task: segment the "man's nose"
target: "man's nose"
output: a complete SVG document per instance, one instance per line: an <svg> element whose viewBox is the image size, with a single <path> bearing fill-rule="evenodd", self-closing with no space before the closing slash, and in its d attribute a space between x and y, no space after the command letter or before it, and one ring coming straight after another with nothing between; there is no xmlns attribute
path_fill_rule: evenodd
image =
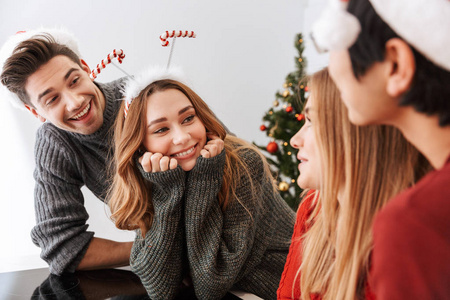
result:
<svg viewBox="0 0 450 300"><path fill-rule="evenodd" d="M85 101L85 100L84 96L81 95L74 92L67 92L65 95L66 106L68 111L71 111L79 109L83 104Z"/></svg>

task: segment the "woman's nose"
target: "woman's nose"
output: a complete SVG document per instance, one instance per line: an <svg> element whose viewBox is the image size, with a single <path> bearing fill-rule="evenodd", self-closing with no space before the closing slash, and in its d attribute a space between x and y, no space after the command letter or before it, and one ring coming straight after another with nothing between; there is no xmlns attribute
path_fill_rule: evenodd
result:
<svg viewBox="0 0 450 300"><path fill-rule="evenodd" d="M303 142L302 131L303 127L290 139L290 143L293 148L298 149L302 146Z"/></svg>
<svg viewBox="0 0 450 300"><path fill-rule="evenodd" d="M173 133L173 143L176 145L183 144L187 142L190 138L190 133L182 129L175 129Z"/></svg>

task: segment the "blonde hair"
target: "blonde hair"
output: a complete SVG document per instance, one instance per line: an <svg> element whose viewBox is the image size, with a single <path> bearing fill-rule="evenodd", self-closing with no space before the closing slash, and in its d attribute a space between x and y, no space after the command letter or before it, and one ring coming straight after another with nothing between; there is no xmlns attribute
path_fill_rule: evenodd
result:
<svg viewBox="0 0 450 300"><path fill-rule="evenodd" d="M114 136L115 143L114 162L112 166L113 180L108 196L108 203L112 213L111 217L118 229L132 230L140 228L144 233L150 228L153 220L154 210L151 195L151 183L145 180L138 170L135 159L146 151L142 145L146 131L146 124L147 98L153 93L170 89L180 90L191 102L199 119L201 120L207 131L219 136L224 142L226 157L222 186L218 196L218 200L224 212L232 199L234 199L242 204L236 194L236 189L242 178L249 178L251 192L255 192L249 168L238 152L244 149L251 149L258 153L264 163L265 174L273 181L268 165L264 157L255 146L239 138L228 135L224 127L207 105L195 92L185 85L177 81L167 79L153 82L143 90L133 101L129 108L127 117L124 118L123 105L116 120ZM276 191L273 183L274 193Z"/></svg>
<svg viewBox="0 0 450 300"><path fill-rule="evenodd" d="M313 109L316 117L312 122L319 125L314 128L323 168L323 176L320 191L316 199L316 204L309 222L311 227L304 237L300 281L302 299L310 299L310 294L317 293L325 299L353 299L364 298L365 288L369 269L372 240L371 226L375 215L393 196L411 185L429 169L429 165L414 147L408 143L397 129L387 126L374 126L358 127L349 122L347 109L340 99L339 92L329 76L327 68L312 75L309 79L309 88L314 97Z"/></svg>

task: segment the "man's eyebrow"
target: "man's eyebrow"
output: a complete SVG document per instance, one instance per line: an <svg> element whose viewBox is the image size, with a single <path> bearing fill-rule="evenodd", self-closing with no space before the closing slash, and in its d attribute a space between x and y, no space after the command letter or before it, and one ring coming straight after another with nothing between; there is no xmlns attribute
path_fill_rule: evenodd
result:
<svg viewBox="0 0 450 300"><path fill-rule="evenodd" d="M80 69L75 68L71 68L66 74L64 77L64 80L67 80L71 74L73 72L78 70Z"/></svg>
<svg viewBox="0 0 450 300"><path fill-rule="evenodd" d="M42 98L53 90L53 88L49 88L42 93L38 95L37 103L38 102L40 102ZM73 72L78 70L80 69L75 68L71 68L66 74L64 77L64 81L68 79Z"/></svg>
<svg viewBox="0 0 450 300"><path fill-rule="evenodd" d="M49 93L54 89L52 88L50 88L44 91L44 92L38 95L38 97L37 102L39 103L43 97Z"/></svg>

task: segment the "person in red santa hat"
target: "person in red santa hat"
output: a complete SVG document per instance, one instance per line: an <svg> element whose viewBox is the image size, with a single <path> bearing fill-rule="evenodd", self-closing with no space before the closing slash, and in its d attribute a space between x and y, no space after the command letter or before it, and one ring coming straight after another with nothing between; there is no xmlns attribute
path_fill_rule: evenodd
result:
<svg viewBox="0 0 450 300"><path fill-rule="evenodd" d="M413 186L393 198L376 216L373 226L373 251L369 282L377 299L450 299L450 293L450 178L450 62L449 40L450 30L450 0L395 0L356 0L344 1L332 0L323 17L313 27L312 37L318 49L330 51L330 73L340 91L342 99L348 108L350 120L356 125L385 124L396 126L404 135L428 160L435 169Z"/></svg>

